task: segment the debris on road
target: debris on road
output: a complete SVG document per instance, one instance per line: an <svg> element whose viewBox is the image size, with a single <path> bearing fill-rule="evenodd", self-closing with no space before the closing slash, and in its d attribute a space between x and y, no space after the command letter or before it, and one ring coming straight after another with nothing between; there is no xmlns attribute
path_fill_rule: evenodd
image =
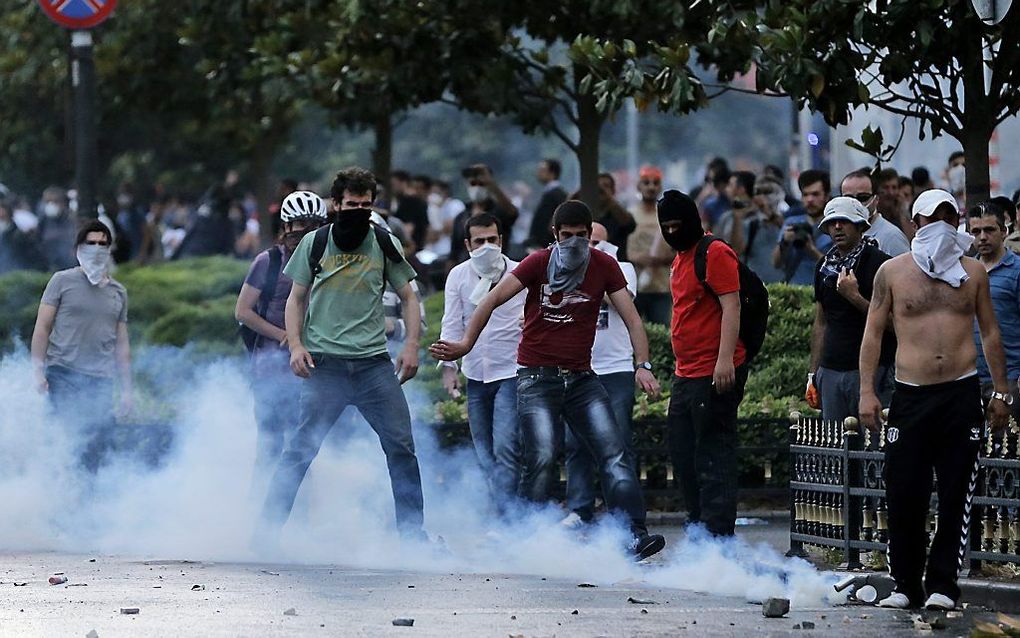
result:
<svg viewBox="0 0 1020 638"><path fill-rule="evenodd" d="M79 587L88 586L88 584L86 583L71 583L66 585L66 587Z"/></svg>
<svg viewBox="0 0 1020 638"><path fill-rule="evenodd" d="M392 620L392 626L399 626L412 627L414 623L414 618L397 618Z"/></svg>
<svg viewBox="0 0 1020 638"><path fill-rule="evenodd" d="M657 604L657 602L653 600L647 599L640 599L632 597L628 597L628 602L633 604L646 605Z"/></svg>
<svg viewBox="0 0 1020 638"><path fill-rule="evenodd" d="M121 608L119 613L126 615L136 615L140 613L140 609L135 607L129 608Z"/></svg>
<svg viewBox="0 0 1020 638"><path fill-rule="evenodd" d="M643 614L648 614L648 610L646 609L641 609L640 613Z"/></svg>
<svg viewBox="0 0 1020 638"><path fill-rule="evenodd" d="M762 612L764 617L771 618L780 618L786 615L790 610L790 603L789 599L783 598L767 598L762 605Z"/></svg>
<svg viewBox="0 0 1020 638"><path fill-rule="evenodd" d="M571 615L579 615L579 610L576 609L571 612Z"/></svg>
<svg viewBox="0 0 1020 638"><path fill-rule="evenodd" d="M205 591L206 587L202 584L196 584L191 587L192 592L193 591Z"/></svg>
<svg viewBox="0 0 1020 638"><path fill-rule="evenodd" d="M85 638L99 638L99 635L94 628L86 634Z"/></svg>
<svg viewBox="0 0 1020 638"><path fill-rule="evenodd" d="M68 579L62 575L54 575L49 578L48 581L50 585L57 585L66 583Z"/></svg>
<svg viewBox="0 0 1020 638"><path fill-rule="evenodd" d="M26 582L13 582L14 586L17 587L27 586L28 583Z"/></svg>
<svg viewBox="0 0 1020 638"><path fill-rule="evenodd" d="M273 576L278 576L281 574L278 572L274 572L269 570L263 569L259 571L261 573Z"/></svg>
<svg viewBox="0 0 1020 638"><path fill-rule="evenodd" d="M283 612L283 615L288 616L296 616L298 615L295 608L289 608Z"/></svg>
<svg viewBox="0 0 1020 638"><path fill-rule="evenodd" d="M797 630L810 630L815 629L815 623L810 621L803 621L800 623L798 623L793 626L792 629Z"/></svg>
<svg viewBox="0 0 1020 638"><path fill-rule="evenodd" d="M579 588L597 588L597 585L589 583L581 583L576 586Z"/></svg>

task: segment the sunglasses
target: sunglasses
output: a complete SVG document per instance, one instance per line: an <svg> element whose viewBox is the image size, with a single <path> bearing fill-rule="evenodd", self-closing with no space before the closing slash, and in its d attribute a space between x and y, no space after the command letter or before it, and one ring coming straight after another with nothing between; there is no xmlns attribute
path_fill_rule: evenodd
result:
<svg viewBox="0 0 1020 638"><path fill-rule="evenodd" d="M874 196L874 193L858 193L851 196L856 199L860 202L865 204L871 200Z"/></svg>

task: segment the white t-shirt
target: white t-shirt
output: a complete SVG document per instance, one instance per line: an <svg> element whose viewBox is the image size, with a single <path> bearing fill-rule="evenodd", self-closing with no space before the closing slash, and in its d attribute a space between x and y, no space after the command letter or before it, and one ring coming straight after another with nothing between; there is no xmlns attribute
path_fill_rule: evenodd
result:
<svg viewBox="0 0 1020 638"><path fill-rule="evenodd" d="M604 299L600 309L596 330L596 334L592 352L592 369L598 375L634 371L633 351L628 330L616 309ZM618 262L627 281L627 289L633 297L637 291L637 275L634 266L628 262Z"/></svg>

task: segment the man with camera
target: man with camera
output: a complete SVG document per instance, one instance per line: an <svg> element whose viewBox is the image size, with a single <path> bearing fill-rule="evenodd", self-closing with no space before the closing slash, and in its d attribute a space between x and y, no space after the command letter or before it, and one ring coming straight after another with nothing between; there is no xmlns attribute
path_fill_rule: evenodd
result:
<svg viewBox="0 0 1020 638"><path fill-rule="evenodd" d="M496 182L492 170L485 164L479 163L468 166L461 172L466 182L468 197L465 210L459 214L453 223L449 269L469 258L464 243L468 239L465 233L466 221L471 217L484 213L493 214L499 221L505 237L510 237L513 225L519 216L519 211Z"/></svg>
<svg viewBox="0 0 1020 638"><path fill-rule="evenodd" d="M822 220L824 210L831 188L830 178L827 172L813 169L804 171L797 177L805 214L789 216L784 225L779 240L772 253L772 262L774 267L783 269L783 282L799 285L812 285L814 281L814 270L815 266L832 244L832 239L817 226Z"/></svg>
<svg viewBox="0 0 1020 638"><path fill-rule="evenodd" d="M785 196L785 192L781 185L771 177L761 177L756 180L752 172L738 171L732 174L726 190L727 196L734 207L722 215L717 224L718 235L728 242L740 259L766 283L783 281L783 271L772 265L772 249L777 243L784 219L778 209Z"/></svg>

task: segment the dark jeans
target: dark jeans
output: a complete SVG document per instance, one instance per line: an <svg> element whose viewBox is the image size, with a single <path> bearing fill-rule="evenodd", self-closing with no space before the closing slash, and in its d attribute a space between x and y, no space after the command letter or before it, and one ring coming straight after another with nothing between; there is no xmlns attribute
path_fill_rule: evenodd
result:
<svg viewBox="0 0 1020 638"><path fill-rule="evenodd" d="M820 397L822 418L826 420L836 420L841 422L848 416L857 417L860 403L860 377L859 370L841 371L820 367L815 372L814 383ZM894 386L894 365L879 366L876 372L874 383L876 394L883 406L889 406Z"/></svg>
<svg viewBox="0 0 1020 638"><path fill-rule="evenodd" d="M557 374L555 369L524 368L518 371L518 411L521 425L525 466L521 495L535 502L548 502L554 481L558 478L557 461L564 438L564 421L598 461L605 502L610 510L624 512L630 517L632 532L638 535L646 533L644 504L636 472L629 459L628 451L615 420L606 390L592 371Z"/></svg>
<svg viewBox="0 0 1020 638"><path fill-rule="evenodd" d="M512 498L518 495L522 471L521 438L517 408L517 381L515 377L487 383L467 379L467 406L469 427L477 458L497 506L505 504L507 498Z"/></svg>
<svg viewBox="0 0 1020 638"><path fill-rule="evenodd" d="M286 353L281 353L279 367L270 367L263 361L258 370L253 371L252 384L255 417L257 429L256 454L252 478L251 493L254 498L263 498L270 478L281 456L285 442L299 425L301 381L290 369Z"/></svg>
<svg viewBox="0 0 1020 638"><path fill-rule="evenodd" d="M112 429L115 423L113 404L113 382L111 378L87 375L62 366L51 365L46 368L45 374L49 388L49 398L56 416L75 439L75 450L80 459L80 465L93 475L103 463L111 446Z"/></svg>
<svg viewBox="0 0 1020 638"><path fill-rule="evenodd" d="M397 529L402 535L418 538L423 534L423 500L419 468L414 448L408 406L387 354L360 360L313 354L315 367L310 378L303 381L300 400L300 424L286 445L270 484L263 511L262 532L276 534L289 516L302 481L310 464L316 456L323 441L346 407L351 404L358 409L379 437L387 462L395 505Z"/></svg>
<svg viewBox="0 0 1020 638"><path fill-rule="evenodd" d="M671 321L672 305L672 298L669 292L660 293L640 292L635 299L635 306L642 318L650 322L659 324L669 326Z"/></svg>
<svg viewBox="0 0 1020 638"><path fill-rule="evenodd" d="M711 377L688 378L674 377L668 412L669 445L675 475L679 480L687 509L689 522L703 524L711 534L721 536L733 535L735 527L738 471L736 453L737 443L736 420L738 407L742 399L747 376L746 366L736 368L736 386L725 394L716 393Z"/></svg>
<svg viewBox="0 0 1020 638"><path fill-rule="evenodd" d="M593 520L595 505L595 480L594 459L590 450L585 448L571 430L567 429L565 437L566 451L567 487L567 507L580 516L583 521ZM631 448L632 415L635 402L635 372L621 372L597 376L607 394L611 409L625 447L629 464L637 470Z"/></svg>

